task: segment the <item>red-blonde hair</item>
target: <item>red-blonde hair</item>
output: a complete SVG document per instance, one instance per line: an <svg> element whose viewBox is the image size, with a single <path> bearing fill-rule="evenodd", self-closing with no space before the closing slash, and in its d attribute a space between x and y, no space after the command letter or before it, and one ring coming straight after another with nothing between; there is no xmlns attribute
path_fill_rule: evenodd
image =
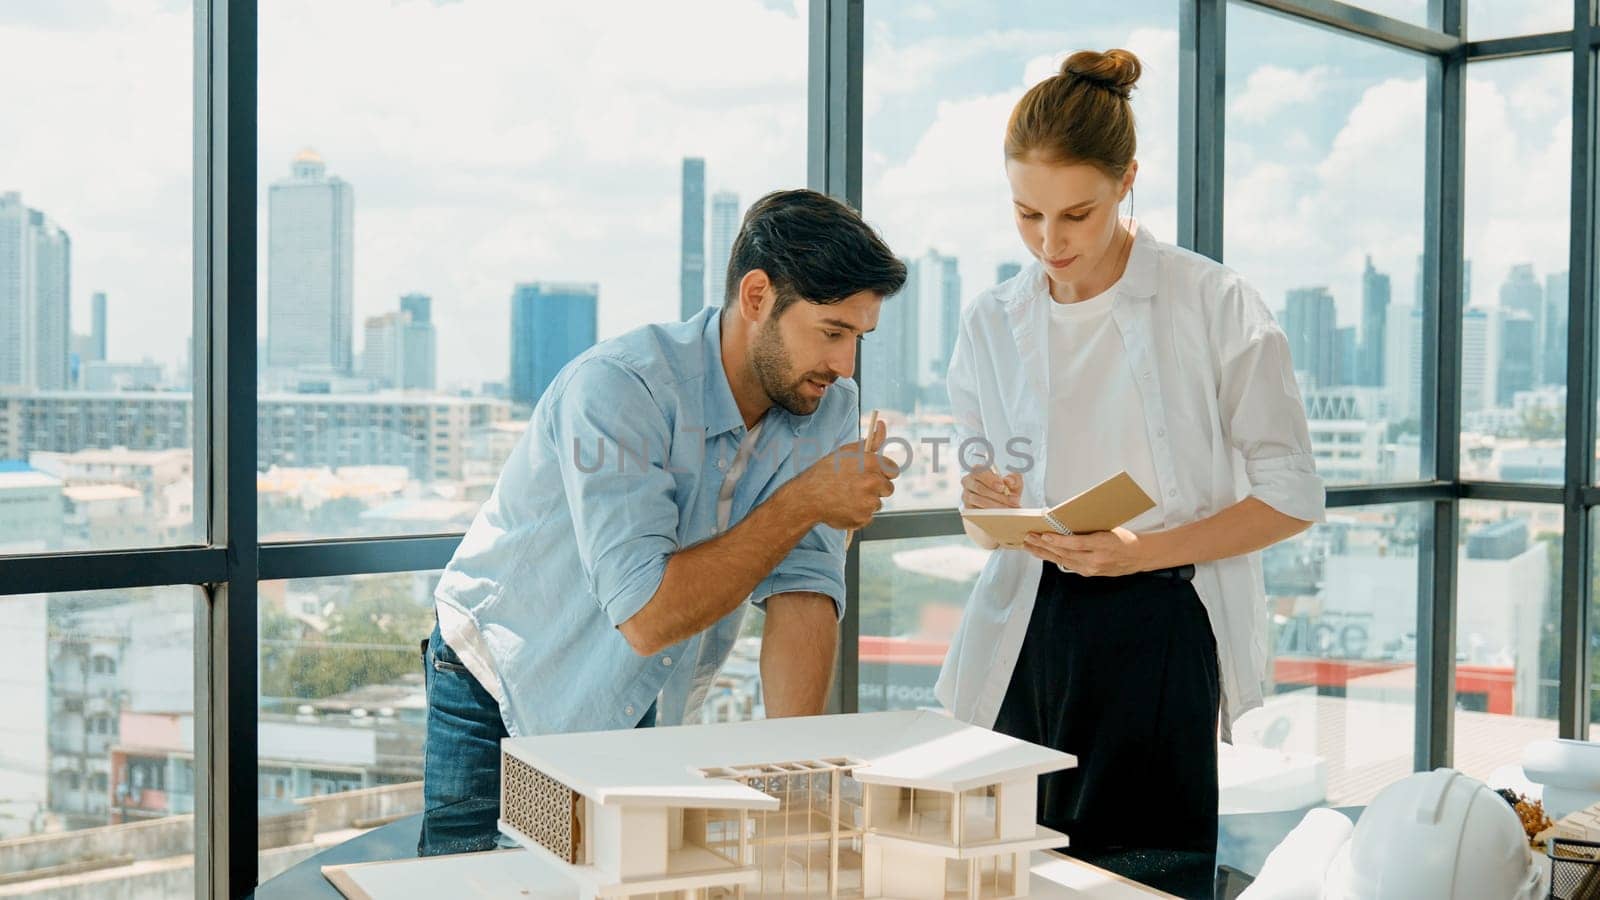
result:
<svg viewBox="0 0 1600 900"><path fill-rule="evenodd" d="M1090 163L1117 180L1123 177L1137 149L1135 121L1129 97L1143 70L1139 58L1125 49L1112 49L1105 52L1077 51L1064 61L1058 73L1029 88L1011 113L1006 132L1005 157L1020 160L1031 158L1054 164Z"/></svg>

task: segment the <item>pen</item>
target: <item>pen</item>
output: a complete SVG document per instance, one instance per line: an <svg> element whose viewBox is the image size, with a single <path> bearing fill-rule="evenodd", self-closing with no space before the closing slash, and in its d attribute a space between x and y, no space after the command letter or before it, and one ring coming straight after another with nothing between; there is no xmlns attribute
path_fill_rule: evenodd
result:
<svg viewBox="0 0 1600 900"><path fill-rule="evenodd" d="M878 448L873 445L879 420L879 411L875 409L871 413L863 437L863 462L866 453L876 452ZM854 528L846 531L845 544L847 550L853 542Z"/></svg>

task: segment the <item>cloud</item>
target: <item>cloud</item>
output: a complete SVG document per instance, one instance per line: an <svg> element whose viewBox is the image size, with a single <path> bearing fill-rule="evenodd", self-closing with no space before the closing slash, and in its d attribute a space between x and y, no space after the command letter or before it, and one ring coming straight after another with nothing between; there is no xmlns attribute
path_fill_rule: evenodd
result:
<svg viewBox="0 0 1600 900"><path fill-rule="evenodd" d="M260 162L262 311L266 312L265 186L283 176L298 149L312 145L355 190L356 344L364 318L396 307L399 294L416 289L433 294L440 338L439 375L446 382L505 378L508 360L509 296L517 281L566 278L601 282L601 335L677 315L680 158L695 154L708 160L708 189L735 189L746 203L767 190L805 182L808 13L751 0L711 0L693 5L633 4L625 8L480 0L444 5L429 2L276 0L261 9ZM182 353L191 320L193 14L164 0L104 0L104 19L74 16L57 25L0 16L0 79L21 89L7 95L7 126L30 139L0 142L0 190L17 190L70 231L74 241L75 324L84 331L90 290L109 291L111 355L173 361Z"/></svg>
<svg viewBox="0 0 1600 900"><path fill-rule="evenodd" d="M1573 4L1555 0L1524 0L1518 3L1481 3L1473 7L1468 18L1468 35L1475 40L1500 37L1564 31L1571 29L1573 22Z"/></svg>
<svg viewBox="0 0 1600 900"><path fill-rule="evenodd" d="M1497 304L1499 287L1511 265L1532 261L1540 275L1568 269L1571 130L1570 63L1564 59L1537 59L1489 64L1476 71L1469 70L1467 97L1465 248L1473 264L1474 302L1489 305Z"/></svg>
<svg viewBox="0 0 1600 900"><path fill-rule="evenodd" d="M1226 261L1256 283L1275 309L1289 288L1327 284L1335 296L1343 325L1359 321L1360 276L1366 255L1393 278L1393 301L1411 304L1424 227L1425 83L1418 78L1386 78L1363 88L1347 108L1325 99L1312 114L1336 116L1340 123L1332 138L1308 153L1303 134L1273 142L1229 140L1226 197ZM1526 60L1478 65L1468 74L1466 114L1465 251L1473 266L1473 302L1494 305L1509 266L1532 261L1541 275L1567 268L1570 143L1570 80L1561 60ZM1250 134L1299 134L1297 124L1307 118L1287 108Z"/></svg>
<svg viewBox="0 0 1600 900"><path fill-rule="evenodd" d="M510 293L517 280L569 279L601 282L601 335L678 313L679 160L705 155L709 190L735 189L746 204L768 189L805 183L808 13L751 0L629 5L628 9L491 0L458 3L280 0L261 6L261 198L301 146L313 145L356 190L356 321L393 308L407 290L434 294L440 335L440 375L445 382L504 378ZM89 291L110 291L111 355L172 361L182 352L192 316L193 15L167 0L98 0L97 15L0 16L0 78L8 85L7 126L24 139L0 142L0 190L16 190L73 234L75 325L84 331ZM1114 29L1101 21L1091 29L1007 29L909 41L880 28L868 35L865 211L904 256L935 248L960 257L967 300L992 279L996 262L1026 258L1011 221L999 149L1006 116L1019 95L1077 45L1128 46L1147 62L1135 101L1142 143L1135 212L1164 239L1175 240L1178 34L1171 28ZM1229 111L1257 141L1241 144L1238 129L1228 144L1227 257L1279 304L1287 287L1329 283L1348 323L1359 300L1360 257L1372 251L1403 301L1422 241L1423 95L1421 78L1375 78L1347 100L1333 92L1350 73L1323 67L1248 74ZM1542 273L1565 267L1571 63L1558 57L1474 65L1469 79L1467 244L1480 300L1492 300L1507 265L1532 259Z"/></svg>
<svg viewBox="0 0 1600 900"><path fill-rule="evenodd" d="M867 87L867 115L871 115L879 105L900 96L927 90L944 74L987 56L998 56L1010 60L1048 54L1071 44L1072 34L1056 30L1017 28L988 30L965 34L933 36L910 41L901 40L889 21L873 22L864 58L863 82ZM1029 85L1050 72L1031 74Z"/></svg>
<svg viewBox="0 0 1600 900"><path fill-rule="evenodd" d="M108 290L113 298L108 315L113 347L123 360L150 355L167 362L180 355L191 321L193 22L188 12L126 2L105 2L93 10L104 17L92 21L75 14L44 23L0 16L0 81L6 84L6 128L13 139L0 141L0 190L21 191L23 202L51 216L73 238L73 291L78 301L74 324L85 332L89 291Z"/></svg>
<svg viewBox="0 0 1600 900"><path fill-rule="evenodd" d="M1298 70L1272 65L1264 65L1251 72L1247 78L1243 89L1234 100L1229 109L1230 119L1244 123L1259 123L1267 120L1287 107L1312 101L1322 94L1332 73L1331 67L1319 66Z"/></svg>
<svg viewBox="0 0 1600 900"><path fill-rule="evenodd" d="M1323 150L1308 153L1308 139L1291 128L1287 105L1251 134L1287 134L1280 144L1252 145L1229 140L1225 260L1257 285L1273 308L1281 307L1286 290L1311 285L1328 285L1339 305L1342 324L1359 320L1360 278L1367 253L1373 255L1375 267L1394 276L1393 295L1396 302L1410 302L1404 286L1422 246L1424 181L1423 160L1424 83L1420 78L1386 78L1364 88L1347 112L1326 100L1308 114L1340 116L1342 123Z"/></svg>
<svg viewBox="0 0 1600 900"><path fill-rule="evenodd" d="M1005 126L1012 107L1028 87L1056 70L1072 44L1061 44L1055 51L1030 57L1011 54L993 64L1011 66L1016 76L1004 90L948 96L937 102L926 124L909 123L917 129L909 151L898 161L882 150L870 118L867 129L864 212L901 256L916 257L931 249L960 258L965 302L993 282L997 263L1026 260L1028 255L1016 233L1003 166L1002 147ZM1146 69L1134 98L1140 145L1140 175L1135 191L1135 215L1164 239L1173 240L1176 217L1177 35L1174 30L1141 28L1128 31L1117 42L1139 55Z"/></svg>

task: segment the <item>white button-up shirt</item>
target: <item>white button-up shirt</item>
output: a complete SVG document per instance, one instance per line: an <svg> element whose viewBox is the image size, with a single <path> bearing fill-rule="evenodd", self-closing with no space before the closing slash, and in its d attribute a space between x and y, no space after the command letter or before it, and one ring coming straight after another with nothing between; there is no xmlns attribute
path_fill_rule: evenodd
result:
<svg viewBox="0 0 1600 900"><path fill-rule="evenodd" d="M1136 235L1113 312L1142 401L1166 530L1203 519L1251 495L1290 517L1318 523L1324 519L1324 488L1315 470L1303 404L1292 370L1287 340L1256 291L1237 274L1209 259L1157 241L1146 230L1131 222ZM996 465L1007 468L1006 447L1026 447L1034 467L1023 474L1022 506L1044 506L1045 466L1071 464L1071 449L1047 446L1049 292L1043 267L1035 263L1013 278L984 292L966 309L947 378L960 443L980 438L996 450ZM1001 549L992 553L974 588L936 686L936 696L957 717L989 728L993 725L1021 649L1041 575L1041 561L1024 551ZM1267 612L1259 553L1198 565L1193 585L1208 614L1218 646L1221 667L1224 738L1238 717L1261 704L1267 663Z"/></svg>

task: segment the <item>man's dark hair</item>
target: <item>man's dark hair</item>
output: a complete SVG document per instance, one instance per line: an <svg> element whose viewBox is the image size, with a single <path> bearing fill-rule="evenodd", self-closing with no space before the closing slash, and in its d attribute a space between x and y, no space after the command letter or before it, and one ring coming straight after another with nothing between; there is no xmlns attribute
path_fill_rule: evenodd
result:
<svg viewBox="0 0 1600 900"><path fill-rule="evenodd" d="M769 192L749 208L731 249L723 305L734 304L740 281L749 272L760 268L771 279L776 296L773 312L774 321L797 299L820 304L834 304L864 290L886 297L900 291L907 278L906 267L867 223L847 205L818 192L803 189Z"/></svg>

